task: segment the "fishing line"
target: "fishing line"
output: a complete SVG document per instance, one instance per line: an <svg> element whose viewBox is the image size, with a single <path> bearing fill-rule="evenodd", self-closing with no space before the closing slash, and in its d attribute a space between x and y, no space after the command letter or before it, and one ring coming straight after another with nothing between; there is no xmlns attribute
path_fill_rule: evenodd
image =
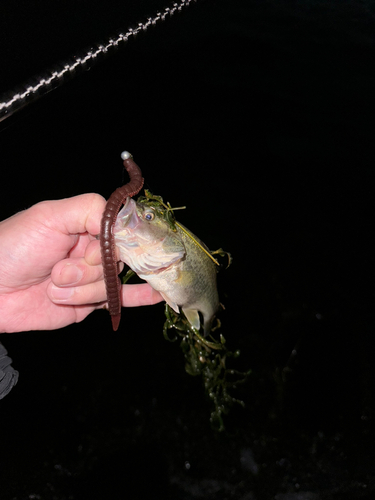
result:
<svg viewBox="0 0 375 500"><path fill-rule="evenodd" d="M22 108L35 101L44 95L59 87L79 74L92 68L98 61L103 59L113 52L116 48L120 47L131 38L166 19L173 16L173 15L197 0L180 0L179 2L175 2L161 11L158 11L153 17L149 17L144 21L139 23L134 27L128 28L126 32L122 32L118 33L114 36L109 37L105 43L95 44L88 49L53 67L46 71L41 75L32 78L23 85L11 91L6 93L0 97L0 122L4 120Z"/></svg>

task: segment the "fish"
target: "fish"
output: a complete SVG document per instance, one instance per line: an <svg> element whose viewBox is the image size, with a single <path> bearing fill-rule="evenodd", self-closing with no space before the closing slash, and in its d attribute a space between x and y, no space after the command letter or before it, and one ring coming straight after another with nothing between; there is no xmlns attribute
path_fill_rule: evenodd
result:
<svg viewBox="0 0 375 500"><path fill-rule="evenodd" d="M142 279L148 282L154 289L158 291L170 307L178 314L182 311L191 325L199 332L201 325L200 313L203 319L203 328L205 337L209 334L213 319L219 307L219 299L216 280L217 266L205 244L189 230L175 220L172 210L162 202L160 197L154 197L139 197L137 201L131 198L127 199L126 203L118 215L113 230L115 244L119 251L121 261L125 263Z"/></svg>

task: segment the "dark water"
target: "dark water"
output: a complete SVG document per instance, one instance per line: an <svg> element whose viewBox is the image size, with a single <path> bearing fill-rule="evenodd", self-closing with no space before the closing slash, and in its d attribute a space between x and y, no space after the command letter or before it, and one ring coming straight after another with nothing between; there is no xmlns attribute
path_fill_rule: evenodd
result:
<svg viewBox="0 0 375 500"><path fill-rule="evenodd" d="M220 296L227 309L222 315L223 332L232 349L241 348L239 368L254 370L247 384L237 392L247 407L235 407L226 420L226 432L216 436L209 426L209 406L198 380L185 375L181 350L162 339L163 306L124 311L121 332L112 333L107 314L98 311L84 322L59 331L12 334L1 338L21 376L17 386L1 403L0 500L130 498L271 500L371 499L375 493L374 420L374 334L375 320L373 255L375 70L374 66L374 4L369 1L308 2L212 1L206 0L133 41L125 49L1 124L1 165L3 170L1 219L39 201L95 191L107 197L122 181L120 151L130 149L143 171L148 189L177 205L188 205L179 218L212 248L224 247L234 255L233 267L219 275ZM49 4L43 1L0 5L1 89L5 91L61 59L164 5L159 2L69 2Z"/></svg>

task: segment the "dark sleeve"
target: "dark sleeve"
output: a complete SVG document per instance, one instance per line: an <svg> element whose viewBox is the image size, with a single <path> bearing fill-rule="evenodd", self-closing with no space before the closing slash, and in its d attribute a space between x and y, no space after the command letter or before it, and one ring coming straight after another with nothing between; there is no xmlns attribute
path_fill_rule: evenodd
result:
<svg viewBox="0 0 375 500"><path fill-rule="evenodd" d="M7 356L7 352L3 345L0 342L0 400L7 395L10 391L16 384L18 380L18 371L14 370L11 365L12 361L10 357Z"/></svg>

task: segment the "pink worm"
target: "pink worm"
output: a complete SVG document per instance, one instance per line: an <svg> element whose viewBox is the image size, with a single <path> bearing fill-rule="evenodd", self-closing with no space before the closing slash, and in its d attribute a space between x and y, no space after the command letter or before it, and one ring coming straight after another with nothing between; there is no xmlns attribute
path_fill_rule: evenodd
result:
<svg viewBox="0 0 375 500"><path fill-rule="evenodd" d="M100 240L101 254L108 305L108 309L111 316L113 330L117 332L121 317L121 284L118 275L113 228L119 211L122 205L128 197L132 197L140 191L144 182L140 168L133 160L132 156L127 152L123 152L121 156L123 160L123 164L129 175L130 179L128 183L114 191L108 199L101 221Z"/></svg>

